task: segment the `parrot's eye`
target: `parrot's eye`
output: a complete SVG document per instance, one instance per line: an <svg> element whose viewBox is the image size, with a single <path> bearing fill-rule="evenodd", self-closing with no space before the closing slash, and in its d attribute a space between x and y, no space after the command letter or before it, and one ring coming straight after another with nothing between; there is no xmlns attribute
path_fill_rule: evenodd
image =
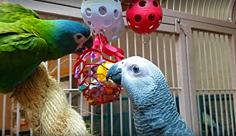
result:
<svg viewBox="0 0 236 136"><path fill-rule="evenodd" d="M78 33L74 35L74 39L76 43L77 43L79 48L82 48L82 45L86 42L86 38L82 35L84 34Z"/></svg>
<svg viewBox="0 0 236 136"><path fill-rule="evenodd" d="M138 66L137 65L133 65L132 67L132 71L136 74L140 72L140 70Z"/></svg>
<svg viewBox="0 0 236 136"><path fill-rule="evenodd" d="M83 38L83 35L79 33L75 35L75 39L77 40L81 40L79 39Z"/></svg>

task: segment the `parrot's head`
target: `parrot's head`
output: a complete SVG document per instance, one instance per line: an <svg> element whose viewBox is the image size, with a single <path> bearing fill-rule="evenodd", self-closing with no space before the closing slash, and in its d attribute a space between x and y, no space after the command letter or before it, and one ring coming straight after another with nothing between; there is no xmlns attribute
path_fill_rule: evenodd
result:
<svg viewBox="0 0 236 136"><path fill-rule="evenodd" d="M90 28L83 23L78 22L69 20L48 20L53 23L52 31L53 33L52 38L54 40L51 40L53 45L50 52L51 53L53 58L57 58L68 54L71 53L82 53L83 50L87 48L91 48L92 47L93 39L91 35L91 33ZM58 49L59 52L55 51L55 49Z"/></svg>
<svg viewBox="0 0 236 136"><path fill-rule="evenodd" d="M131 99L136 107L143 108L141 107L149 104L153 104L158 97L159 94L163 94L162 92L162 88L168 88L168 86L163 74L157 66L148 60L144 58L138 56L134 56L129 58L128 58L114 64L109 70L107 74L107 80L111 79L112 80L116 83L121 85L128 93L128 95ZM164 91L167 89L163 90Z"/></svg>

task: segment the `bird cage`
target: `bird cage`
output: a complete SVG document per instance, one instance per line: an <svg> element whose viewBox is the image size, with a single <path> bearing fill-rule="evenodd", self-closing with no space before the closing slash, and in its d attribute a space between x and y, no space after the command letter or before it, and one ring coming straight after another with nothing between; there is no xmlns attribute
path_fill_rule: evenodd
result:
<svg viewBox="0 0 236 136"><path fill-rule="evenodd" d="M159 0L163 9L163 20L158 30L148 35L142 35L134 33L126 27L120 38L111 43L124 50L126 57L137 55L147 58L160 67L169 84L171 92L179 112L193 130L196 135L235 135L236 129L236 111L235 107L236 103L236 47L236 13L235 0ZM132 117L132 109L131 102L124 90L117 101L99 106L90 106L78 90L74 79L72 70L74 61L77 57L71 54L55 61L47 61L48 69L51 73L62 85L67 95L69 103L83 116L88 128L89 132L94 135L110 135L136 135ZM25 120L23 110L17 102L13 101L7 95L0 95L0 104L2 108L0 110L0 134L5 135L14 134L18 136L25 133L33 135L30 127L30 123ZM60 1L50 0L38 1L30 0L26 2L22 1L8 0L10 2L18 2L38 11L45 17L49 18L74 19L72 20L82 21L79 8L82 1ZM129 0L125 0L121 2L124 9L129 6Z"/></svg>

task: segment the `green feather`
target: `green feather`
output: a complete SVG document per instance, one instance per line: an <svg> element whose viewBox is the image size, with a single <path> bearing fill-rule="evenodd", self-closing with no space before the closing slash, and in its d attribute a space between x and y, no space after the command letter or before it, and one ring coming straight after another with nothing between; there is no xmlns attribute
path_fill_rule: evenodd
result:
<svg viewBox="0 0 236 136"><path fill-rule="evenodd" d="M3 31L0 30L0 76L0 90L8 89L10 85L11 86L15 86L21 81L25 80L34 70L45 58L47 56L48 48L47 44L45 40L33 34L25 32L16 28L13 32L14 25L0 23L0 26L9 26Z"/></svg>
<svg viewBox="0 0 236 136"><path fill-rule="evenodd" d="M23 18L29 18L27 17L34 18L39 18L38 14L32 10L31 9L27 9L22 6L18 4L16 4L4 3L0 5L0 22L14 22L19 20Z"/></svg>
<svg viewBox="0 0 236 136"><path fill-rule="evenodd" d="M5 3L0 5L0 64L0 92L4 92L4 93L8 92L10 87L15 86L20 82L25 80L36 68L45 58L47 55L48 50L48 46L45 40L39 37L34 31L32 26L37 24L42 20L39 20L39 16L32 10L23 8L20 4L11 4Z"/></svg>

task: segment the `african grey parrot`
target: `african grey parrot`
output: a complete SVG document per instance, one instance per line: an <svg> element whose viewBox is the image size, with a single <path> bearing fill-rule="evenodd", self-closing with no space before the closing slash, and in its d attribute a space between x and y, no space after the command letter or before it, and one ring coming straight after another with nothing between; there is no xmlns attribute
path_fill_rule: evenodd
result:
<svg viewBox="0 0 236 136"><path fill-rule="evenodd" d="M107 80L111 78L114 82L121 85L128 93L128 95L131 100L133 107L133 114L135 127L138 135L141 136L193 136L193 133L177 111L177 109L169 89L168 84L164 76L158 67L151 62L141 57L135 56L121 61L114 64L109 70L107 76Z"/></svg>

